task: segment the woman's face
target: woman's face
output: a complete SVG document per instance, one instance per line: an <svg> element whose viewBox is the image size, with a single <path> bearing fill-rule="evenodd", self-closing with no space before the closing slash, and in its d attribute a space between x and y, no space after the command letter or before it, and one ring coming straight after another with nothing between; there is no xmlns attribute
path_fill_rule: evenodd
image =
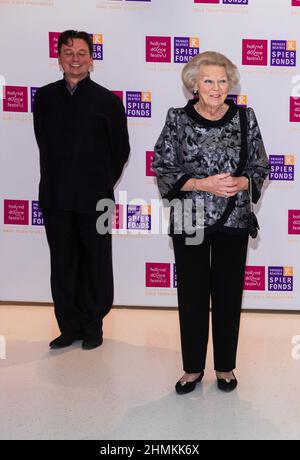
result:
<svg viewBox="0 0 300 460"><path fill-rule="evenodd" d="M197 83L197 86L199 94L199 98L202 103L204 103L212 108L221 107L227 97L229 90L229 83L225 68L220 66L212 65L204 65L200 67Z"/></svg>

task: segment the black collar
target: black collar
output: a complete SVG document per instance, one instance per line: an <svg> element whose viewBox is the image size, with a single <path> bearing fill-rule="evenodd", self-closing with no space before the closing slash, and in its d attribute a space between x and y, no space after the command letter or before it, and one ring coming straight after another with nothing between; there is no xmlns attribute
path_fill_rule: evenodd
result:
<svg viewBox="0 0 300 460"><path fill-rule="evenodd" d="M212 127L219 127L223 126L231 120L236 114L238 110L238 106L234 102L234 101L230 99L226 99L225 103L229 105L229 108L222 118L219 120L209 120L203 117L195 110L194 106L198 101L198 99L190 99L184 109L189 117L199 124L203 126Z"/></svg>
<svg viewBox="0 0 300 460"><path fill-rule="evenodd" d="M76 89L81 88L79 87L85 86L89 82L91 81L90 76L90 74L88 74L84 79L80 80L76 86ZM65 77L65 75L61 81L63 85L67 88L68 88L68 83Z"/></svg>

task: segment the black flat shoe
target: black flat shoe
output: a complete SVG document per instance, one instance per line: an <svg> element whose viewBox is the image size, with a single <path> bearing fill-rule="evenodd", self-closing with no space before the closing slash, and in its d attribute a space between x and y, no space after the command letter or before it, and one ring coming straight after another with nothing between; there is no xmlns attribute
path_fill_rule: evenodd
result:
<svg viewBox="0 0 300 460"><path fill-rule="evenodd" d="M192 392L195 388L197 383L200 383L202 380L204 375L204 371L202 371L199 377L195 380L191 382L183 381L178 381L175 386L176 392L179 394L186 394Z"/></svg>
<svg viewBox="0 0 300 460"><path fill-rule="evenodd" d="M58 349L67 347L71 345L77 340L81 340L82 338L83 337L75 336L71 336L63 335L64 334L61 335L49 343L49 347L52 349Z"/></svg>
<svg viewBox="0 0 300 460"><path fill-rule="evenodd" d="M224 392L231 392L235 390L238 384L238 382L234 374L232 372L234 379L229 380L225 379L218 379L217 377L217 384L219 389Z"/></svg>
<svg viewBox="0 0 300 460"><path fill-rule="evenodd" d="M101 337L96 337L98 338L85 339L82 344L82 349L87 350L91 350L98 347L102 345L103 341L103 338Z"/></svg>

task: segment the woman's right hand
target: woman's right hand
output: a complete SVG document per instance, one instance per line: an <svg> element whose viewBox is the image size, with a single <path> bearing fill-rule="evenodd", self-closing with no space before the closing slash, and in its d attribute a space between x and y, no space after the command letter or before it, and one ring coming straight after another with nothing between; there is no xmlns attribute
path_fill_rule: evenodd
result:
<svg viewBox="0 0 300 460"><path fill-rule="evenodd" d="M236 185L234 179L230 173L223 173L201 179L196 179L196 189L211 193L217 196L229 198L237 194L237 190Z"/></svg>

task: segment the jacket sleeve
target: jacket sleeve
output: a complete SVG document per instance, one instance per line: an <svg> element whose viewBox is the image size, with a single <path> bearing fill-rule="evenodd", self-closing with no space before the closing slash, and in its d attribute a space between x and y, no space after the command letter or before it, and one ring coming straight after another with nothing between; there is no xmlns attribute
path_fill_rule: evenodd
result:
<svg viewBox="0 0 300 460"><path fill-rule="evenodd" d="M113 175L113 184L115 185L122 173L124 166L128 159L130 150L128 129L127 126L127 119L124 107L120 99L116 96L114 96L113 110L112 111L110 121L110 136L112 157Z"/></svg>
<svg viewBox="0 0 300 460"><path fill-rule="evenodd" d="M177 196L182 187L191 177L189 174L186 174L181 165L179 144L178 140L177 117L176 110L172 107L168 112L164 127L155 145L154 150L153 168L157 178L158 187L162 198L168 199L170 201Z"/></svg>
<svg viewBox="0 0 300 460"><path fill-rule="evenodd" d="M42 150L43 141L42 124L42 102L40 92L40 90L37 90L37 91L34 98L33 108L33 112L34 130L37 143L40 150Z"/></svg>
<svg viewBox="0 0 300 460"><path fill-rule="evenodd" d="M248 159L246 169L245 167L245 172L251 182L252 188L252 202L257 203L261 195L261 190L264 182L270 171L269 161L266 153L260 130L258 124L254 110L251 108L247 108L248 127L248 131L247 135L248 139Z"/></svg>

